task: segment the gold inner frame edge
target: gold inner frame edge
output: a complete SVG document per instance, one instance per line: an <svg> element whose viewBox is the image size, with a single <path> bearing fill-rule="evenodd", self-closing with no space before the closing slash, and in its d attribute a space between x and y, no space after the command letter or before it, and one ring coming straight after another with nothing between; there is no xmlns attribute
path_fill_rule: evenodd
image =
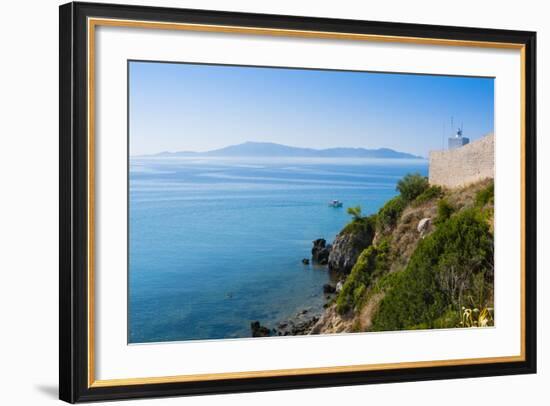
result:
<svg viewBox="0 0 550 406"><path fill-rule="evenodd" d="M135 385L252 378L257 378L369 371L389 370L403 368L419 368L514 362L521 362L526 360L525 291L525 140L526 135L525 114L526 104L525 89L525 45L516 43L461 40L350 33L266 28L219 25L177 23L101 18L87 18L87 35L88 127L88 268L87 272L88 304L88 387L92 388ZM102 26L192 31L307 38L349 40L444 46L473 47L520 50L520 112L521 216L521 237L520 302L520 330L521 347L519 355L511 356L425 361L304 368L183 375L95 380L95 341L94 328L95 324L94 307L95 292L94 263L95 219L94 214L95 170L95 26Z"/></svg>

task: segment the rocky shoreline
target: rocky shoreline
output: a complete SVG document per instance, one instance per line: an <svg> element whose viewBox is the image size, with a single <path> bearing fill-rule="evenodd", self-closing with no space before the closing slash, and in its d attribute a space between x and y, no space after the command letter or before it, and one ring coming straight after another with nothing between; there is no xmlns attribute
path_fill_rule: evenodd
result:
<svg viewBox="0 0 550 406"><path fill-rule="evenodd" d="M279 322L272 328L263 325L258 321L251 322L251 331L252 337L285 336L307 335L310 334L314 327L323 316L324 312L315 311L308 309L303 309L288 319ZM331 294L325 296L325 305L335 296Z"/></svg>
<svg viewBox="0 0 550 406"><path fill-rule="evenodd" d="M307 266L310 262L318 266L326 266L335 277L336 282L328 283L324 284L320 293L324 298L324 309L320 311L304 308L288 319L279 322L274 326L268 326L264 325L258 320L251 323L250 327L252 337L285 336L289 336L315 334L315 327L326 315L326 309L328 308L342 288L345 277L351 268L349 264L354 263L362 248L363 244L359 244L355 241L350 241L349 234L341 232L335 239L333 244L327 244L326 240L321 238L317 239L312 242L311 258L303 258L301 262Z"/></svg>

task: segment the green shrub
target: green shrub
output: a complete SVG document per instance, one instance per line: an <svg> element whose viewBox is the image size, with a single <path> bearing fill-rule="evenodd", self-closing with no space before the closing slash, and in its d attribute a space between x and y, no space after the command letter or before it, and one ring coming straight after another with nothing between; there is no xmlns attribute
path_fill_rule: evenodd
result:
<svg viewBox="0 0 550 406"><path fill-rule="evenodd" d="M485 206L487 204L494 204L494 182L491 182L488 186L481 190L476 194L475 202L476 206L481 207Z"/></svg>
<svg viewBox="0 0 550 406"><path fill-rule="evenodd" d="M385 292L390 289L395 285L396 281L399 277L400 273L398 272L389 272L380 276L374 283L372 287L372 292L375 294Z"/></svg>
<svg viewBox="0 0 550 406"><path fill-rule="evenodd" d="M377 220L376 215L372 215L367 217L362 217L356 218L349 223L342 229L341 233L358 234L366 234L374 236L375 228Z"/></svg>
<svg viewBox="0 0 550 406"><path fill-rule="evenodd" d="M386 293L373 320L373 329L380 331L420 328L454 327L457 320L456 313L463 303L475 296L480 303L487 303L492 300L493 282L493 240L487 224L481 217L478 209L468 209L456 214L440 225L432 234L421 240L410 259L406 269L387 280Z"/></svg>
<svg viewBox="0 0 550 406"><path fill-rule="evenodd" d="M443 191L441 187L439 186L430 186L423 192L415 198L414 203L415 205L419 205L435 198L439 198L443 195Z"/></svg>
<svg viewBox="0 0 550 406"><path fill-rule="evenodd" d="M389 245L387 241L376 247L372 245L363 251L360 255L350 274L347 278L336 300L336 308L339 313L343 314L358 307L362 302L368 287L376 276L387 269L387 257L389 249Z"/></svg>
<svg viewBox="0 0 550 406"><path fill-rule="evenodd" d="M436 218L434 222L437 225L441 224L448 220L451 216L455 209L454 208L446 199L441 199L438 203L437 217Z"/></svg>
<svg viewBox="0 0 550 406"><path fill-rule="evenodd" d="M418 173L405 175L397 184L396 190L400 192L401 195L405 202L409 202L413 201L416 197L420 195L429 187L429 183L426 177L422 176Z"/></svg>
<svg viewBox="0 0 550 406"><path fill-rule="evenodd" d="M384 231L389 228L394 226L401 215L406 205L404 199L399 195L386 202L386 203L379 211L377 215L377 224L379 230Z"/></svg>
<svg viewBox="0 0 550 406"><path fill-rule="evenodd" d="M454 328L460 325L461 319L461 312L457 309L449 307L446 311L433 322L433 328Z"/></svg>

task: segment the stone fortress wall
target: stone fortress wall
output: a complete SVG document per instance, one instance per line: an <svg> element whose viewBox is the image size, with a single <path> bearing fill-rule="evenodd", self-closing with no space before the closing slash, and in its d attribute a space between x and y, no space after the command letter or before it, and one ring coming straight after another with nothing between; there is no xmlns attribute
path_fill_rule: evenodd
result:
<svg viewBox="0 0 550 406"><path fill-rule="evenodd" d="M494 178L494 134L489 134L481 138L461 147L450 150L431 151L429 158L429 180L430 184L451 188L463 186L487 178Z"/></svg>

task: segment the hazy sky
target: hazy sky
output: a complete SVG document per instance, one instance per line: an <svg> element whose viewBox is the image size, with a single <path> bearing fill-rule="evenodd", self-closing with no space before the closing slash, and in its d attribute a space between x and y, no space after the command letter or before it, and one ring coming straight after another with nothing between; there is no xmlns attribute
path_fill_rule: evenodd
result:
<svg viewBox="0 0 550 406"><path fill-rule="evenodd" d="M205 151L248 141L271 142L294 146L316 148L341 147L388 148L425 156L433 149L440 149L451 133L450 118L454 117L455 127L463 123L465 136L476 139L494 130L494 79L438 76L268 68L239 67L208 65L138 62L130 62L130 151L132 155L154 153L164 151Z"/></svg>

